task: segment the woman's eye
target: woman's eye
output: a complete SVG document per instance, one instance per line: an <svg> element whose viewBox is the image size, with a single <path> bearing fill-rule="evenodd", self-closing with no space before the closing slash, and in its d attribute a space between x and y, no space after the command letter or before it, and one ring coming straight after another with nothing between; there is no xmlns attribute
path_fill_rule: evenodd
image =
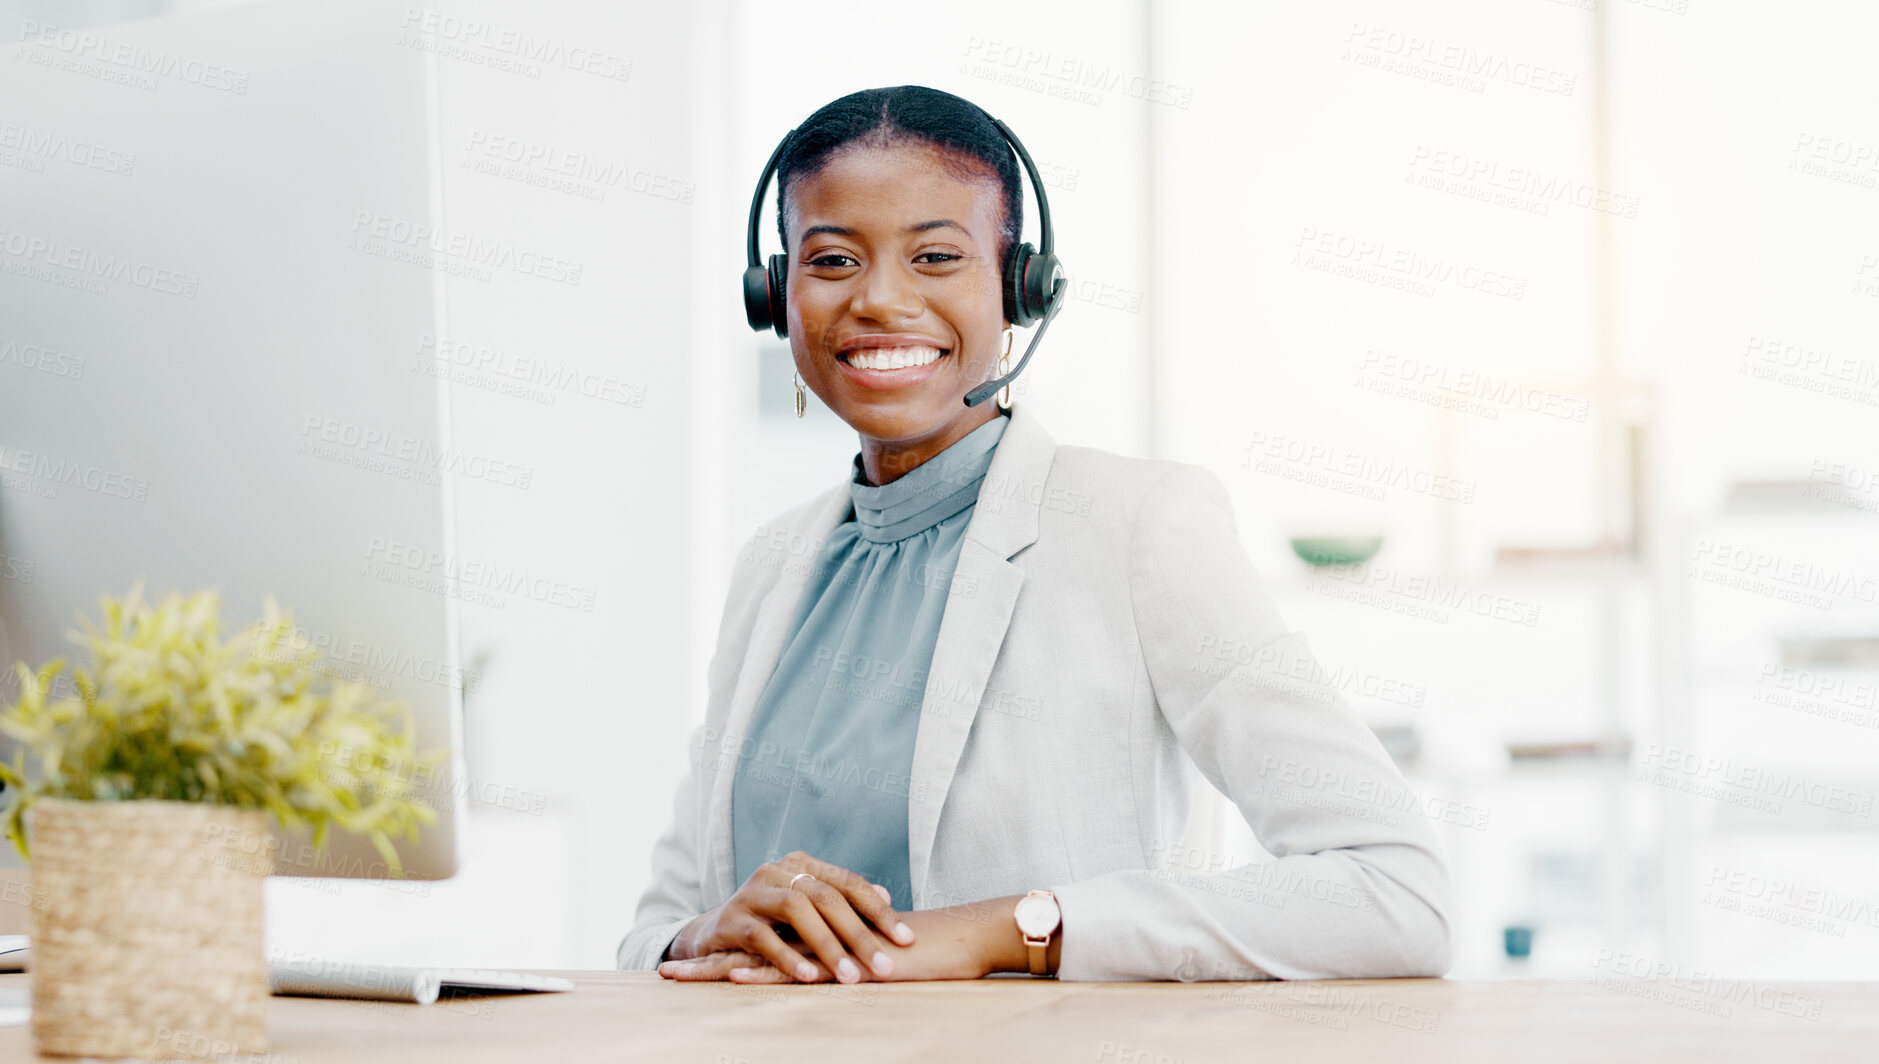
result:
<svg viewBox="0 0 1879 1064"><path fill-rule="evenodd" d="M810 265L821 267L843 267L857 264L851 257L837 253L827 253L808 260Z"/></svg>
<svg viewBox="0 0 1879 1064"><path fill-rule="evenodd" d="M927 252L916 256L915 262L938 263L954 261L964 258L964 256L956 254L941 252Z"/></svg>

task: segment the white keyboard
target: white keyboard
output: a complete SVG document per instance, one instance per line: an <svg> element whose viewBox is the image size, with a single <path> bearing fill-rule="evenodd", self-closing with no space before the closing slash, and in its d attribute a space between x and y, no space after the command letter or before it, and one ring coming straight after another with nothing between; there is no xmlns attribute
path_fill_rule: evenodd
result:
<svg viewBox="0 0 1879 1064"><path fill-rule="evenodd" d="M275 960L270 963L270 982L272 994L382 1000L429 1004L435 1001L443 990L530 992L564 992L574 990L574 984L566 978L498 970L391 966L309 957L297 957L291 960Z"/></svg>

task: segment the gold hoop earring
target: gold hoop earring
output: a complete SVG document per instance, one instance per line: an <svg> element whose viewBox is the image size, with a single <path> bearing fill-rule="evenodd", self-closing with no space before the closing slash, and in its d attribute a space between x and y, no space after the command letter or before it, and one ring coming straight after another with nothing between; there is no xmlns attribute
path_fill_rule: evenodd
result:
<svg viewBox="0 0 1879 1064"><path fill-rule="evenodd" d="M798 419L805 417L806 407L806 396L803 383L800 379L799 372L792 372L795 390L795 412Z"/></svg>
<svg viewBox="0 0 1879 1064"><path fill-rule="evenodd" d="M1004 331L1002 348L998 365L998 376L1003 377L1008 371L1008 364L1013 342L1013 330L1008 326ZM998 393L997 402L1000 409L1009 410L1011 406L1010 385L1008 382Z"/></svg>

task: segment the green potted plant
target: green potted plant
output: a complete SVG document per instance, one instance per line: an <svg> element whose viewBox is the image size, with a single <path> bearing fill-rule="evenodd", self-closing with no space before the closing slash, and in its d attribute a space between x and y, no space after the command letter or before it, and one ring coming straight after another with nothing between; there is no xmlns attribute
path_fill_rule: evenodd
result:
<svg viewBox="0 0 1879 1064"><path fill-rule="evenodd" d="M324 847L332 826L369 838L394 874L402 874L393 839L410 839L437 815L417 791L449 751L417 752L414 721L403 704L378 700L370 687L319 675L317 650L294 643L292 619L269 599L263 619L222 640L219 596L210 590L145 602L140 584L122 598L102 598L102 622L69 634L91 658L69 672L69 695L54 698L54 683L68 668L62 657L34 669L19 663L20 697L0 711L0 731L17 744L12 766L0 765L10 799L4 828L33 867L33 1035L41 1054L170 1057L265 1052L267 987L262 888L275 848L268 821L285 830L310 828L315 847Z"/></svg>

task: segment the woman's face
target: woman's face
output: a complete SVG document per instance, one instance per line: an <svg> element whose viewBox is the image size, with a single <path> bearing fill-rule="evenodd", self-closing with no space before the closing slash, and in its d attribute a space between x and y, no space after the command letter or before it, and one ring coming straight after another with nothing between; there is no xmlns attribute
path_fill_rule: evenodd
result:
<svg viewBox="0 0 1879 1064"><path fill-rule="evenodd" d="M995 376L1004 327L998 229L1004 213L1003 192L987 168L980 179L958 176L971 161L918 142L885 148L859 148L838 152L814 175L793 179L788 190L789 266L786 313L795 364L808 388L863 437L894 451L925 451L921 460L998 414L992 399L970 409L963 404L965 392Z"/></svg>

